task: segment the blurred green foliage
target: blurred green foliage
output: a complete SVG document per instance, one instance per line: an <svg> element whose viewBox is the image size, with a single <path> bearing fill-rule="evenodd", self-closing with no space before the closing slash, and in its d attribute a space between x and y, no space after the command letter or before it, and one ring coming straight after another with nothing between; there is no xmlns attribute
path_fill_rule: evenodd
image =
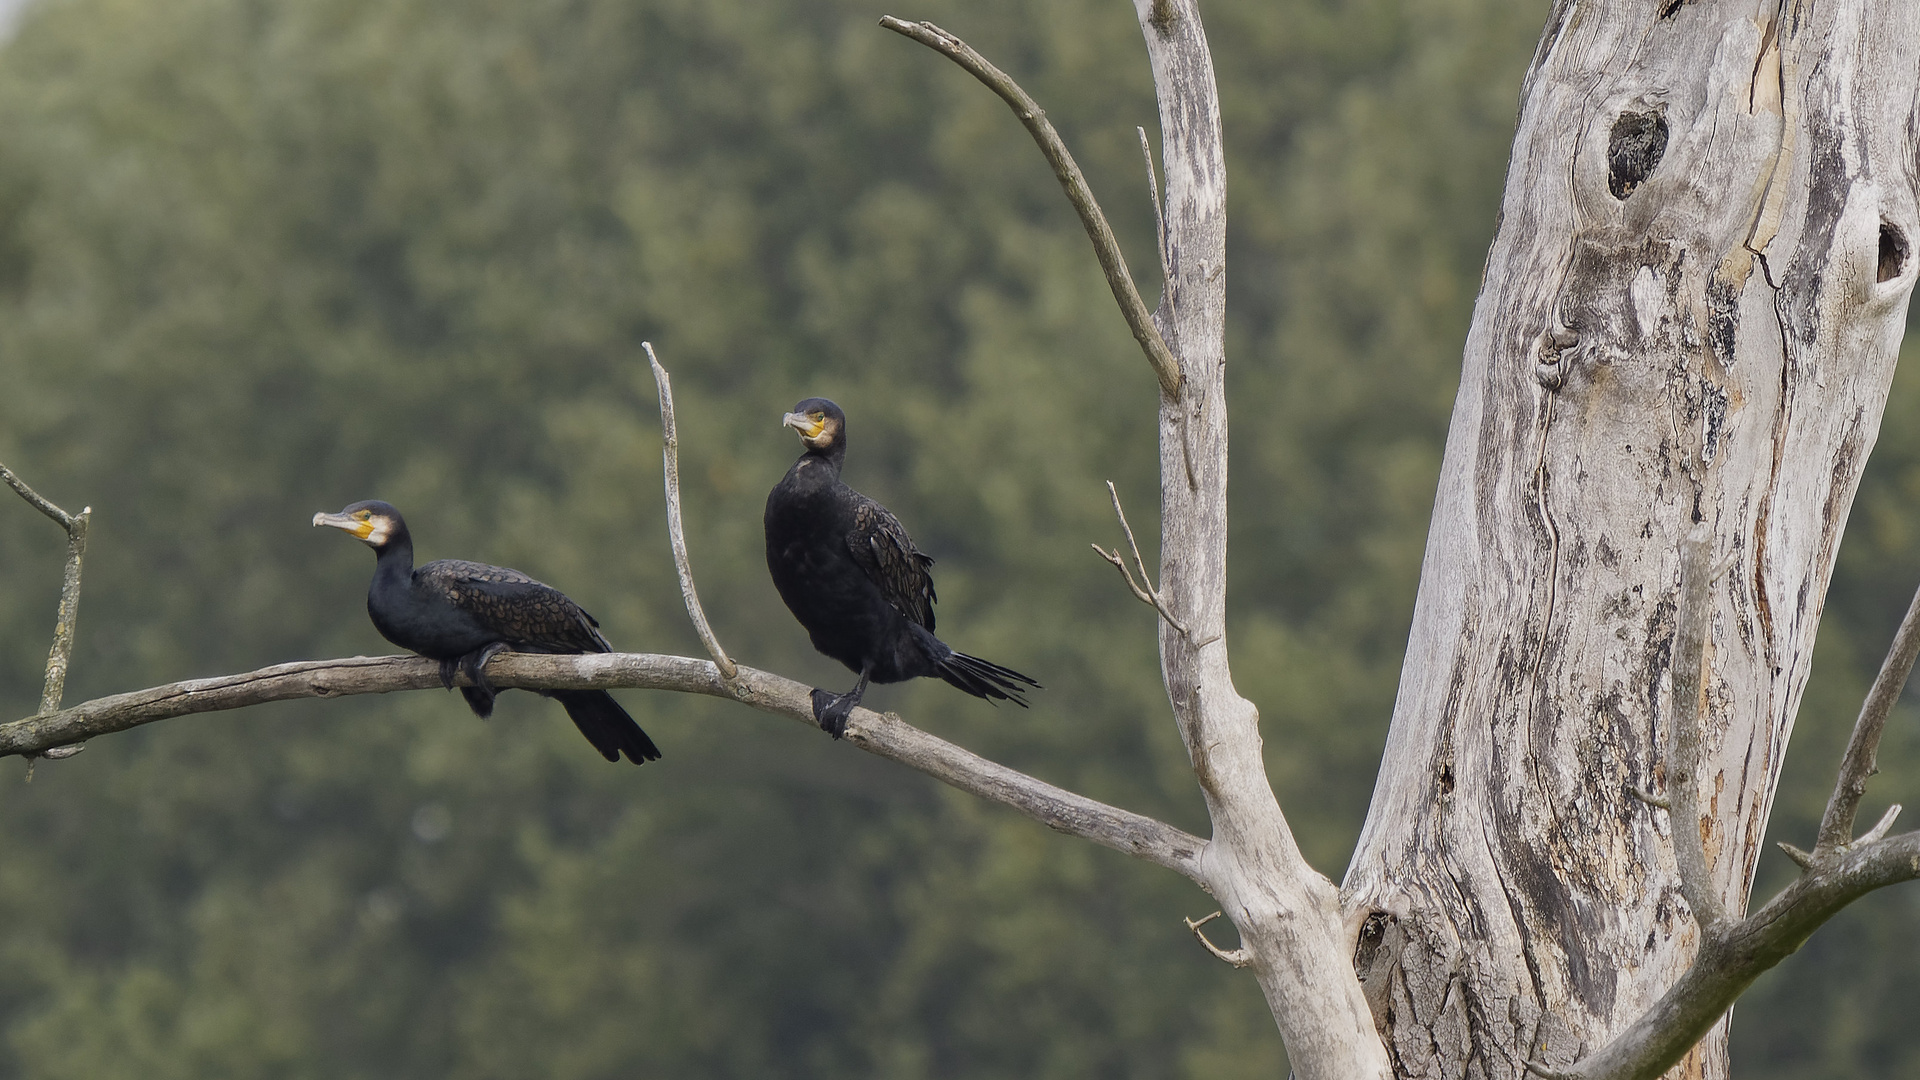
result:
<svg viewBox="0 0 1920 1080"><path fill-rule="evenodd" d="M992 709L935 684L879 688L874 703L1047 780L1202 831L1205 823L1160 687L1150 619L1086 546L1115 539L1101 481L1114 479L1147 537L1154 515L1153 386L1056 185L1005 107L949 64L874 25L883 10L839 0L39 0L0 59L0 457L60 504L97 510L69 700L301 657L389 651L364 618L365 551L305 524L313 511L380 496L406 510L422 553L516 565L579 598L623 649L693 652L665 547L654 398L638 342L652 339L676 378L693 558L716 630L742 660L836 688L851 677L810 650L763 573L760 502L798 450L777 416L803 395L832 395L850 412L851 481L889 504L938 559L943 637L1046 682L1032 713ZM623 693L668 756L643 771L601 763L546 701L510 694L488 724L439 693L278 705L116 735L0 791L0 1075L42 1077L1277 1077L1285 1058L1254 983L1204 956L1178 922L1212 907L1182 880L1045 830L807 731L712 701ZM1519 80L1545 13L1538 0L1216 0L1207 4L1232 168L1233 652L1243 690L1261 706L1271 773L1312 860L1337 879L1358 830L1388 718L1462 342L1497 204ZM1153 299L1150 221L1134 125L1155 128L1151 86L1129 4L930 0L893 14L942 22L1024 81L1073 144ZM1892 989L1920 978L1912 888L1850 910L1741 1004L1735 1055L1748 1077L1912 1076L1920 1060ZM1858 695L1919 571L1920 388L1901 383L1845 551L1776 826L1805 842ZM0 714L32 712L58 589L59 534L24 506L0 504ZM1879 799L1920 786L1920 738L1907 711L1890 732Z"/></svg>

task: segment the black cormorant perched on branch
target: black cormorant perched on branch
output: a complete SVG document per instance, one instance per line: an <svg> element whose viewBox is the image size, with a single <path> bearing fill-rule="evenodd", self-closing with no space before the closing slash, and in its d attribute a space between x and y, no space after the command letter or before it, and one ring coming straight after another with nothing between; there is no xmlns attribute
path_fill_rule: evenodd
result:
<svg viewBox="0 0 1920 1080"><path fill-rule="evenodd" d="M1027 706L1020 693L1041 685L1021 673L953 650L934 636L932 558L919 551L895 515L839 480L846 452L846 423L843 411L829 399L809 398L783 416L782 425L798 430L806 451L769 495L764 518L768 566L781 597L807 631L815 648L861 675L856 687L841 696L817 689L811 694L816 721L837 739L844 734L849 714L871 682L888 683L933 675L976 697Z"/></svg>
<svg viewBox="0 0 1920 1080"><path fill-rule="evenodd" d="M440 662L441 681L451 690L456 670L464 670L473 685L460 688L471 709L483 719L491 715L497 691L484 676L483 665L500 652L575 654L613 651L591 616L565 595L515 570L462 560L436 560L414 569L411 536L398 510L385 502L363 500L336 514L316 513L312 523L344 530L374 549L378 562L368 593L368 609L376 629L391 643ZM618 761L622 750L634 765L661 757L658 748L623 708L605 690L544 690L536 692L559 701L584 736L608 761Z"/></svg>

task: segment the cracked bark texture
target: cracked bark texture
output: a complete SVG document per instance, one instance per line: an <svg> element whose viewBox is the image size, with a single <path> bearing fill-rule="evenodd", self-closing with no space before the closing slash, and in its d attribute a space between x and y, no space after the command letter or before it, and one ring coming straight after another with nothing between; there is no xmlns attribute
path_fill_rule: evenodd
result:
<svg viewBox="0 0 1920 1080"><path fill-rule="evenodd" d="M1689 965L1699 934L1677 883L1672 829L1698 829L1717 895L1731 915L1744 912L1777 779L1804 685L1835 551L1883 409L1915 275L1920 219L1920 8L1909 0L1556 2L1525 86L1501 220L1472 324L1385 762L1342 898L1360 932L1355 964L1399 1077L1523 1077L1525 1058L1564 1067L1643 1013ZM1701 813L1681 823L1626 790L1665 793L1665 742L1674 710L1672 666L1681 542L1697 521L1711 529L1712 582L1702 680ZM1727 1076L1724 1020L1669 1076Z"/></svg>

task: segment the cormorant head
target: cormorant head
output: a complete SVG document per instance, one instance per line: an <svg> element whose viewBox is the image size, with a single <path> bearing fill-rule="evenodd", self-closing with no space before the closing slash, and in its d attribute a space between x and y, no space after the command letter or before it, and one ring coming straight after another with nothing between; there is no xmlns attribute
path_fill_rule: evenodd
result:
<svg viewBox="0 0 1920 1080"><path fill-rule="evenodd" d="M803 443L813 451L825 453L844 441L845 414L834 402L823 398L809 398L798 403L792 411L783 415L782 424L798 431Z"/></svg>
<svg viewBox="0 0 1920 1080"><path fill-rule="evenodd" d="M406 535L406 526L398 511L391 505L377 499L352 503L337 514L316 513L311 521L313 526L327 526L343 530L377 550L383 548L392 540Z"/></svg>

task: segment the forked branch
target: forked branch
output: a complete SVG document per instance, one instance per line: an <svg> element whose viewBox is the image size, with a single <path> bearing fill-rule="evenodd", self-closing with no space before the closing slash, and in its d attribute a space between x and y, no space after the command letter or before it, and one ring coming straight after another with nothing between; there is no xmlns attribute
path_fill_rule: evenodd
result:
<svg viewBox="0 0 1920 1080"><path fill-rule="evenodd" d="M1858 898L1878 888L1920 878L1920 831L1856 846L1796 880L1762 908L1743 919L1703 932L1702 944L1691 966L1654 1006L1600 1050L1570 1067L1553 1067L1531 1062L1527 1066L1537 1075L1565 1080L1648 1080L1658 1077L1686 1054L1730 1006L1761 974L1795 951L1820 925Z"/></svg>
<svg viewBox="0 0 1920 1080"><path fill-rule="evenodd" d="M1154 608L1168 624L1185 636L1190 636L1187 627L1170 612L1161 593L1154 585L1125 514L1113 483L1107 481L1113 507L1127 541L1139 574L1138 582L1117 548L1110 552L1095 544L1089 545L1121 573L1129 589L1136 598Z"/></svg>
<svg viewBox="0 0 1920 1080"><path fill-rule="evenodd" d="M1803 871L1800 877L1759 910L1739 920L1701 918L1701 945L1688 969L1655 1006L1597 1052L1564 1069L1528 1061L1530 1071L1553 1080L1652 1080L1681 1059L1758 976L1795 951L1822 924L1866 892L1920 877L1920 831L1887 837L1901 806L1893 804L1872 829L1856 840L1850 835L1867 778L1872 775L1879 737L1920 653L1920 596L1917 592L1863 705L1813 852L1782 843L1781 848ZM1683 672L1692 672L1697 694L1697 658L1687 667L1705 611L1704 598L1694 596L1692 585L1715 575L1705 567L1705 548L1698 531L1683 545L1682 598L1675 647L1675 745L1672 793L1675 843L1684 894L1692 906L1695 892L1711 886L1693 875L1704 875L1704 855L1688 851L1687 839L1698 842L1698 790L1683 774L1698 763L1679 748L1690 726L1697 756L1698 711L1682 704ZM1690 624L1688 607L1699 613Z"/></svg>
<svg viewBox="0 0 1920 1080"><path fill-rule="evenodd" d="M62 527L68 538L68 550L54 637L47 662L40 713L45 714L57 711L64 694L64 683L69 669L74 642L83 563L91 508L86 506L78 515L70 515L37 493L8 468L0 464L0 478L26 501Z"/></svg>
<svg viewBox="0 0 1920 1080"><path fill-rule="evenodd" d="M710 626L697 595L684 534L677 461L677 432L669 374L659 362L650 342L642 342L658 389L663 430L665 493L670 543L684 604L692 624L724 680L732 681L737 673L737 665L727 655Z"/></svg>
<svg viewBox="0 0 1920 1080"><path fill-rule="evenodd" d="M1082 221L1113 294L1128 325L1153 368L1165 396L1175 399L1181 391L1182 377L1179 361L1174 357L1140 297L1112 229L1072 155L1037 103L1010 77L954 35L929 22L908 22L886 15L880 21L881 26L919 42L948 57L1006 101L1036 141Z"/></svg>

